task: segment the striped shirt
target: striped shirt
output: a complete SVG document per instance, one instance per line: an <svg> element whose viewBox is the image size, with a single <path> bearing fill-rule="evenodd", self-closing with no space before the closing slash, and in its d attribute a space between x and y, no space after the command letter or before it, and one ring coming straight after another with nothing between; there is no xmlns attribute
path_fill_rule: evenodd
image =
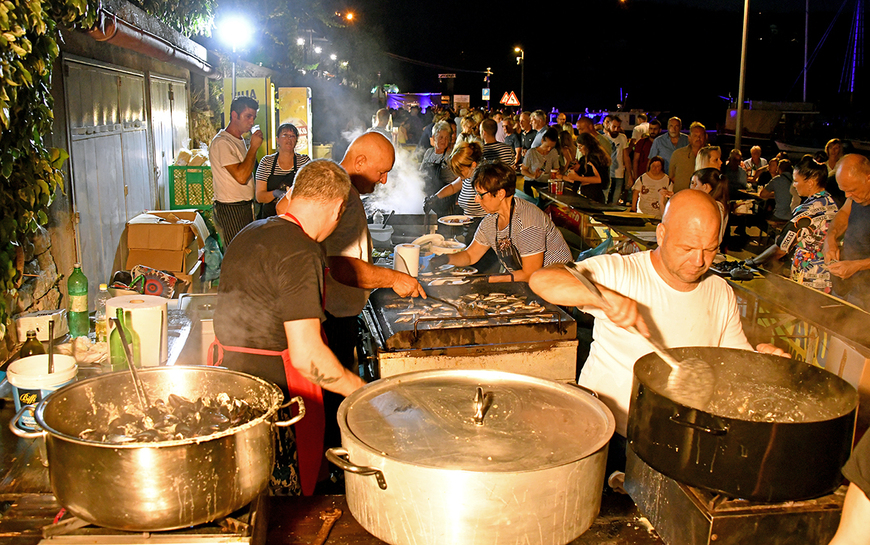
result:
<svg viewBox="0 0 870 545"><path fill-rule="evenodd" d="M483 150L483 158L488 160L499 161L509 166L513 166L515 159L515 153L514 149L511 145L501 142L485 143Z"/></svg>
<svg viewBox="0 0 870 545"><path fill-rule="evenodd" d="M457 203L467 215L474 217L483 217L487 215L486 212L479 203L475 200L476 192L472 184L470 179L467 178L462 180L461 188L457 198Z"/></svg>
<svg viewBox="0 0 870 545"><path fill-rule="evenodd" d="M256 181L267 181L271 173L272 165L278 154L265 155L261 160L256 171ZM296 170L311 161L309 156L296 153ZM292 168L286 170L281 167L280 163L275 165L274 175L285 175L294 172Z"/></svg>
<svg viewBox="0 0 870 545"><path fill-rule="evenodd" d="M544 266L556 263L566 263L572 260L572 255L562 235L547 215L534 205L523 199L514 197L515 207L512 220L512 229L508 226L497 232L498 213L487 215L482 221L475 235L474 240L479 243L490 248L495 247L496 239L501 240L508 237L509 233L521 257L530 256L544 252Z"/></svg>

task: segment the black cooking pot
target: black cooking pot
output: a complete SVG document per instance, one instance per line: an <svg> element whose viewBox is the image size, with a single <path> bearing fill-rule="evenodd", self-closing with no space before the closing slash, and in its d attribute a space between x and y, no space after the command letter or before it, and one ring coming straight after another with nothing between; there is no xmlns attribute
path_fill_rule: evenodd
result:
<svg viewBox="0 0 870 545"><path fill-rule="evenodd" d="M642 460L657 471L682 483L739 498L765 502L796 501L820 496L835 490L842 482L840 469L850 454L858 401L857 391L844 380L825 370L796 360L742 350L704 347L673 349L676 359L699 358L711 364L718 377L711 401L703 407L688 407L669 398L666 384L670 368L654 353L642 357L635 364L627 434L629 445Z"/></svg>

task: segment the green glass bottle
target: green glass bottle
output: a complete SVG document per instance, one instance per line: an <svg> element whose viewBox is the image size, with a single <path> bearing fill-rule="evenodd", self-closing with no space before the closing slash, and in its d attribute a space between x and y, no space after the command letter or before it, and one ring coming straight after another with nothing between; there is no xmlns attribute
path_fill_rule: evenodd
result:
<svg viewBox="0 0 870 545"><path fill-rule="evenodd" d="M26 340L22 346L19 353L19 358L23 358L28 356L45 354L46 352L42 343L37 338L36 330L28 330Z"/></svg>
<svg viewBox="0 0 870 545"><path fill-rule="evenodd" d="M82 272L80 263L75 263L73 272L68 279L69 311L68 318L68 327L70 336L74 338L84 336L88 336L90 329L90 325L88 313L88 281L86 277Z"/></svg>
<svg viewBox="0 0 870 545"><path fill-rule="evenodd" d="M132 316L130 310L116 309L118 321L123 329L126 339L131 348L134 364L137 368L141 367L141 359L140 340L138 335L132 327ZM127 369L127 362L122 343L117 327L113 327L109 336L110 350L110 362L114 370Z"/></svg>

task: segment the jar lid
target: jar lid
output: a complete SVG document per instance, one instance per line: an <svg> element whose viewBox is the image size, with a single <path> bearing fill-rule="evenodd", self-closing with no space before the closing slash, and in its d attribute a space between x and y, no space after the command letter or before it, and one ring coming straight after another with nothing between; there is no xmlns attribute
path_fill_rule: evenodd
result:
<svg viewBox="0 0 870 545"><path fill-rule="evenodd" d="M615 430L615 421L609 409L599 400L575 386L527 376L497 371L438 370L403 374L374 382L352 394L343 402L338 415L341 429L378 454L402 461L435 468L509 472L544 469L577 461L596 452L608 442ZM481 423L475 423L475 413L482 414Z"/></svg>

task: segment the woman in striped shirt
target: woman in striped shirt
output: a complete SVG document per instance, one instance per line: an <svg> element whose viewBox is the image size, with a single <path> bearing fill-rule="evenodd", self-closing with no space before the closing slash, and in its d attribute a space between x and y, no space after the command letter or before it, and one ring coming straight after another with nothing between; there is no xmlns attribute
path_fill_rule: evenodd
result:
<svg viewBox="0 0 870 545"><path fill-rule="evenodd" d="M475 201L487 212L487 216L481 221L471 245L465 250L455 254L433 257L430 261L430 269L448 263L458 266L468 266L476 264L489 248L494 250L506 274L489 276L489 282L520 281L527 282L532 273L545 266L555 263L566 263L572 260L570 251L563 237L549 217L533 204L515 197L517 172L502 163L483 162L474 172L471 178L475 192Z"/></svg>
<svg viewBox="0 0 870 545"><path fill-rule="evenodd" d="M262 205L259 217L261 219L276 215L276 204L286 193L292 185L297 171L311 160L309 156L296 153L295 149L298 139L298 130L293 124L285 123L279 126L277 130L277 143L278 151L274 154L264 156L259 164L256 173L256 198Z"/></svg>

